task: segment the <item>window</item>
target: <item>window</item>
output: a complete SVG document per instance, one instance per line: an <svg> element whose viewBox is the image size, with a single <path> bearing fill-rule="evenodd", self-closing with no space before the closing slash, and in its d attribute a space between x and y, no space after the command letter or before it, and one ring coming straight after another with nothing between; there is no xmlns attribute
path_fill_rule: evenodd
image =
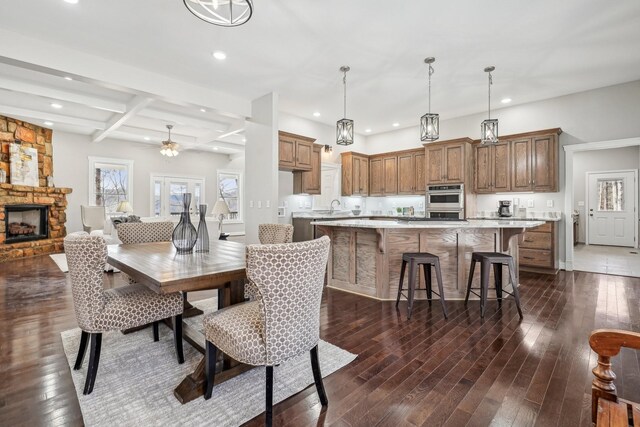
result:
<svg viewBox="0 0 640 427"><path fill-rule="evenodd" d="M119 202L127 201L133 206L133 161L129 160L108 158L89 157L89 205L94 206L104 206L108 214L115 213Z"/></svg>
<svg viewBox="0 0 640 427"><path fill-rule="evenodd" d="M154 216L159 217L166 217L172 215L178 215L182 212L183 204L183 194L188 192L192 194L190 209L190 213L195 214L198 210L198 205L205 203L204 192L205 179L200 177L170 176L151 174L151 211Z"/></svg>
<svg viewBox="0 0 640 427"><path fill-rule="evenodd" d="M624 211L624 179L599 179L597 183L598 187L598 211Z"/></svg>
<svg viewBox="0 0 640 427"><path fill-rule="evenodd" d="M242 222L242 206L243 202L242 195L242 177L241 173L237 171L219 170L217 182L218 184L218 197L223 199L228 205L230 212L226 219L226 222Z"/></svg>

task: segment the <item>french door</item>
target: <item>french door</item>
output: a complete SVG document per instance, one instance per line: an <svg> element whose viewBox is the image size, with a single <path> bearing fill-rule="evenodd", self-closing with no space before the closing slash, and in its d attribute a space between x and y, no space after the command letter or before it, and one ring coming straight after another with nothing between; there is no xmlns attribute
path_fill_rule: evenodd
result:
<svg viewBox="0 0 640 427"><path fill-rule="evenodd" d="M183 193L192 193L190 208L191 215L197 213L198 205L205 203L204 190L204 178L154 175L151 175L151 212L153 216L160 217L167 217L173 215L178 215L182 212L183 204Z"/></svg>

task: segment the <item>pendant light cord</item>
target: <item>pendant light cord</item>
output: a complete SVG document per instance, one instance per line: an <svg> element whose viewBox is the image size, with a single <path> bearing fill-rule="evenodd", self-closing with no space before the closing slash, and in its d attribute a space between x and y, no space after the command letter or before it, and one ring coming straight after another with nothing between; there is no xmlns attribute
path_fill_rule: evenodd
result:
<svg viewBox="0 0 640 427"><path fill-rule="evenodd" d="M347 101L346 92L346 84L347 86L346 79L346 71L344 71L343 81L344 91L344 113L343 118L346 118Z"/></svg>
<svg viewBox="0 0 640 427"><path fill-rule="evenodd" d="M429 115L431 111L431 77L434 72L434 70L430 63L429 65L428 74L428 111Z"/></svg>
<svg viewBox="0 0 640 427"><path fill-rule="evenodd" d="M491 113L491 94L492 76L490 70L488 73L488 119L490 119Z"/></svg>

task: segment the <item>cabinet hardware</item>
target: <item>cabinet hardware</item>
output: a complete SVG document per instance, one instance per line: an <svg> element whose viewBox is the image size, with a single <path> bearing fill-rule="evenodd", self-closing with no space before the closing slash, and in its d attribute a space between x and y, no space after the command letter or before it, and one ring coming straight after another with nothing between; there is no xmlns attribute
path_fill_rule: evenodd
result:
<svg viewBox="0 0 640 427"><path fill-rule="evenodd" d="M524 259L533 260L535 259L533 257L523 256Z"/></svg>
<svg viewBox="0 0 640 427"><path fill-rule="evenodd" d="M526 242L534 242L534 240L528 239L523 240Z"/></svg>

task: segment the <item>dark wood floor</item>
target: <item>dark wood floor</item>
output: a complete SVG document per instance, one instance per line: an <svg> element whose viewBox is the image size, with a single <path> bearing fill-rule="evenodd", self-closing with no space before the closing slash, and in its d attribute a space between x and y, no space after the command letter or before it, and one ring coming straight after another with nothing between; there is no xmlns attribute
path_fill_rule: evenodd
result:
<svg viewBox="0 0 640 427"><path fill-rule="evenodd" d="M492 425L589 426L591 368L596 361L587 343L591 329L605 327L640 330L640 279L576 272L554 276L522 274L521 293L526 318L520 323L514 305L508 301L500 311L491 305L486 318L481 321L477 302L465 310L461 302L449 302L450 319L445 321L437 304L430 310L426 302L417 303L412 320L407 322L404 310L398 315L393 303L376 301L336 291L327 291L322 308L322 338L359 355L354 362L324 380L330 404L323 412L313 387L275 406L275 424L280 425L390 426L413 425L436 426ZM59 332L76 326L70 289L65 277L47 256L0 264L0 399L0 425L82 425L82 418L61 343ZM620 396L640 402L640 373L639 352L628 350L614 360ZM263 418L259 416L248 425L261 425ZM115 275L106 275L113 284Z"/></svg>

